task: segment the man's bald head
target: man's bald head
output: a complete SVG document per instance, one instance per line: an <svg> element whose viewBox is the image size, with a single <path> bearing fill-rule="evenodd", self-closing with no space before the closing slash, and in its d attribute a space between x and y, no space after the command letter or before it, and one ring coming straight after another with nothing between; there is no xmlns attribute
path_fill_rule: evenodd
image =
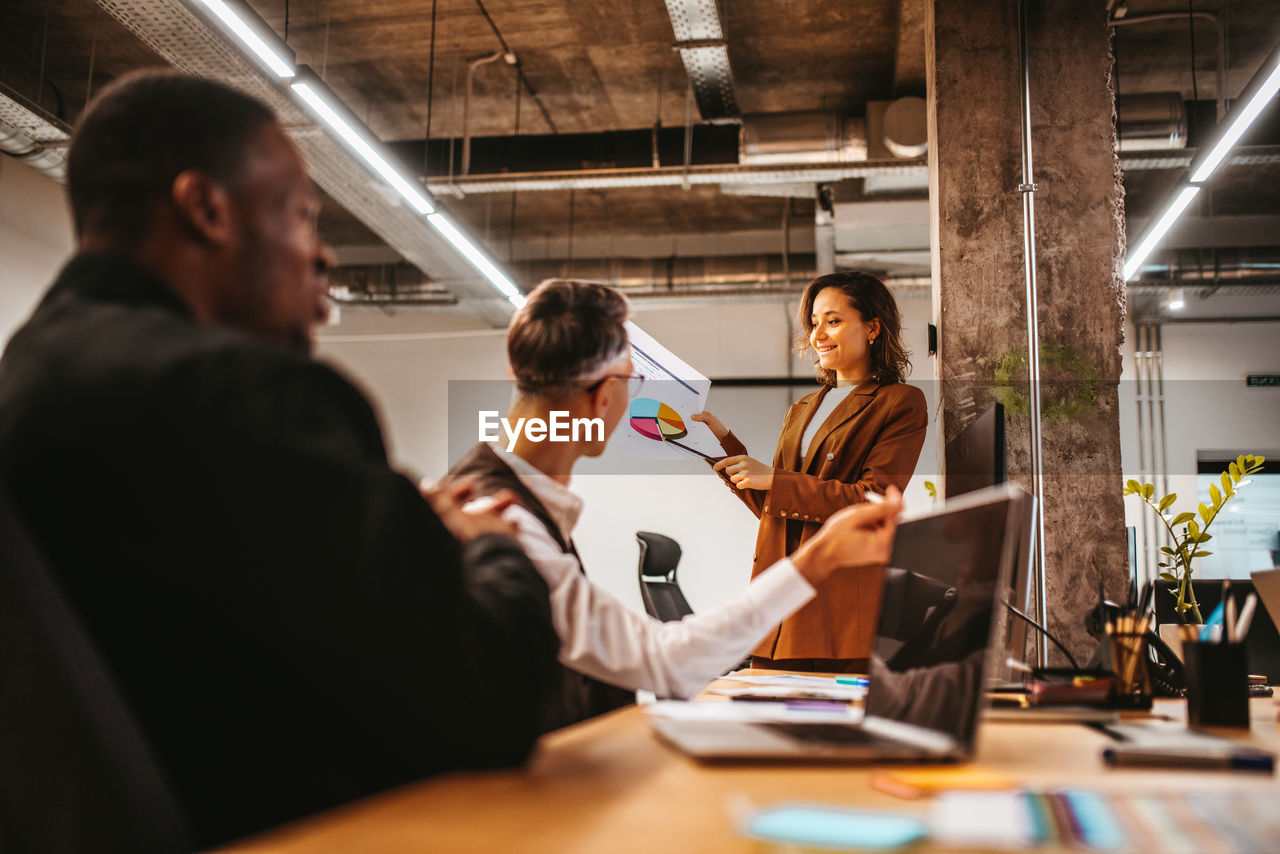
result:
<svg viewBox="0 0 1280 854"><path fill-rule="evenodd" d="M76 232L82 239L88 234L122 248L134 246L147 231L157 204L168 198L177 175L193 169L227 185L235 184L246 147L264 127L276 121L271 109L254 98L216 82L171 71L143 71L124 76L104 89L90 104L75 130L68 158L67 181Z"/></svg>

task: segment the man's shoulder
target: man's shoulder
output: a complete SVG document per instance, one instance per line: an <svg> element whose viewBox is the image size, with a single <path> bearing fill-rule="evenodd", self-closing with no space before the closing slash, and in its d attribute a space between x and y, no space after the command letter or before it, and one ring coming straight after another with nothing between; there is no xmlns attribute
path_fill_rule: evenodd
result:
<svg viewBox="0 0 1280 854"><path fill-rule="evenodd" d="M33 402L30 418L56 417L58 411L73 411L100 427L150 431L161 429L230 429L239 434L287 432L291 424L305 430L308 424L347 423L373 447L382 445L376 416L364 395L335 369L302 352L290 351L238 329L205 325L154 304L133 305L70 299L45 303L13 339L0 366L0 399L6 403Z"/></svg>

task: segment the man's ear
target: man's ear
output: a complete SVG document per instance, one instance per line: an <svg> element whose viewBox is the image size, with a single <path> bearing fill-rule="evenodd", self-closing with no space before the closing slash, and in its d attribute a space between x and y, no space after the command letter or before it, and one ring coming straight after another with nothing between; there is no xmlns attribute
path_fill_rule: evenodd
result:
<svg viewBox="0 0 1280 854"><path fill-rule="evenodd" d="M221 246L230 240L232 215L230 195L225 188L208 176L195 170L187 170L175 177L171 190L171 199L179 219L192 235L203 242Z"/></svg>
<svg viewBox="0 0 1280 854"><path fill-rule="evenodd" d="M590 393L590 417L605 417L609 414L613 399L608 390L609 383L617 380L607 379Z"/></svg>

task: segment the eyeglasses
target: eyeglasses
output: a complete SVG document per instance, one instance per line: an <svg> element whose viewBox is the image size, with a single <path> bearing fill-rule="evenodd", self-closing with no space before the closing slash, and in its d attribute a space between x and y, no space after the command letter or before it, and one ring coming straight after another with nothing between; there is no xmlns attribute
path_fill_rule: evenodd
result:
<svg viewBox="0 0 1280 854"><path fill-rule="evenodd" d="M637 373L631 374L607 374L585 388L588 393L593 393L609 379L623 379L627 380L627 384L628 400L635 399L638 395L646 379L645 375Z"/></svg>

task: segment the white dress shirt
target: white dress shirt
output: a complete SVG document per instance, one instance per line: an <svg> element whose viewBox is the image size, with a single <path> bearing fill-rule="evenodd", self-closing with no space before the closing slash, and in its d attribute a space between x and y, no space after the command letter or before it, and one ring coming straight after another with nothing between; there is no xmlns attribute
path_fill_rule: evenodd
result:
<svg viewBox="0 0 1280 854"><path fill-rule="evenodd" d="M739 597L713 610L665 623L638 613L587 579L574 555L564 552L539 518L517 504L504 511L503 518L516 527L518 541L548 585L554 626L561 642L559 661L571 670L627 689L651 691L659 697L689 697L740 660L778 623L812 598L815 590L787 558L779 561L752 581ZM494 445L494 450L548 511L565 541L569 541L584 504L580 497L520 457Z"/></svg>

